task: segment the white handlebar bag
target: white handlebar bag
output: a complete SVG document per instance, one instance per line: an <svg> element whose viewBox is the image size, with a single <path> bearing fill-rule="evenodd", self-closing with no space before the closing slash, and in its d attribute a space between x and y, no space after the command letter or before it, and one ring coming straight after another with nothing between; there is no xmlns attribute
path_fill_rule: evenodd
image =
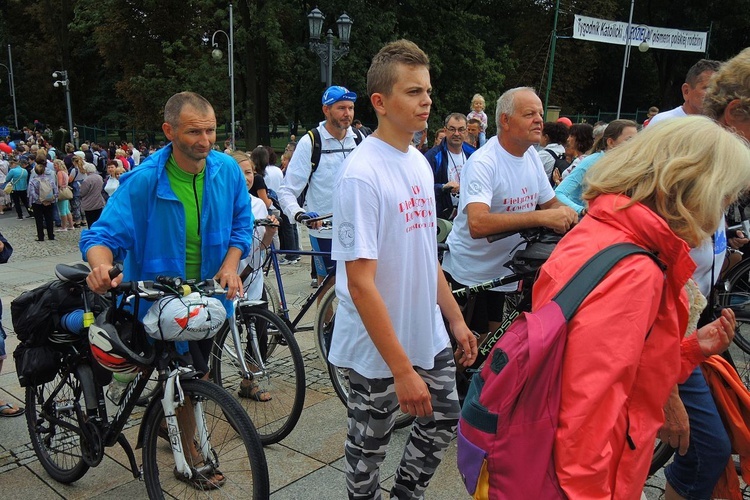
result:
<svg viewBox="0 0 750 500"><path fill-rule="evenodd" d="M169 296L156 301L150 308L143 321L147 334L154 339L168 341L190 341L201 340L213 337L217 332L226 319L226 310L222 303L217 298L201 296L198 292L194 292L184 297Z"/></svg>

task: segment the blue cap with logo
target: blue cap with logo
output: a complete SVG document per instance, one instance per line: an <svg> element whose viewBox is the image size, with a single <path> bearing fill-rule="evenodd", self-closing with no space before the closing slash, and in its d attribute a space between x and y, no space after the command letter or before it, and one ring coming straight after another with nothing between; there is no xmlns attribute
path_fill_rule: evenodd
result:
<svg viewBox="0 0 750 500"><path fill-rule="evenodd" d="M357 94L348 90L347 88L340 86L331 86L323 93L322 100L322 104L329 106L339 101L345 100L348 101L355 102L357 98Z"/></svg>

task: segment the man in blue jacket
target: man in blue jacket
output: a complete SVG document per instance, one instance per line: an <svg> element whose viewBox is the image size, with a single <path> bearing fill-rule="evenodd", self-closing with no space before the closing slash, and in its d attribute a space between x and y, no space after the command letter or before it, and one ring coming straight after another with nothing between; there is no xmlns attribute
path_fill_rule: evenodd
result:
<svg viewBox="0 0 750 500"><path fill-rule="evenodd" d="M253 219L244 178L234 159L212 149L216 139L216 118L211 104L200 95L190 92L182 92L171 97L165 105L163 131L171 143L152 155L136 169L121 177L119 186L106 205L101 217L91 229L83 232L79 245L84 257L93 268L86 282L94 292L103 293L123 280L152 280L158 275L175 276L199 280L213 278L228 289L225 302L228 314L232 313L230 300L244 289L237 271L240 260L248 255L252 243ZM207 375L213 338L187 343L195 369ZM185 437L194 435L195 422L191 411L179 411L177 417L181 428L184 449L193 457L200 457L193 440ZM217 469L213 475L190 483L197 489L218 487L225 483L225 478ZM107 273L115 261L123 261L123 274L111 280Z"/></svg>
<svg viewBox="0 0 750 500"><path fill-rule="evenodd" d="M121 177L119 187L109 200L97 224L83 233L79 245L84 257L93 269L87 281L92 290L102 293L124 280L153 280L157 275L178 276L190 279L216 278L222 286L228 288L226 299L231 299L242 290L242 282L237 273L239 261L248 255L252 242L253 220L243 176L235 161L227 155L212 150L216 137L216 121L213 107L202 97L192 92L182 92L171 97L165 106L163 131L171 143L152 155L137 168ZM114 261L123 262L124 273L112 281L107 275ZM196 368L207 373L207 367L190 346ZM225 302L229 314L231 303ZM207 362L207 351L202 353Z"/></svg>
<svg viewBox="0 0 750 500"><path fill-rule="evenodd" d="M460 189L460 176L462 167L470 155L474 152L475 148L465 142L468 137L466 116L460 113L451 113L445 120L446 137L442 142L425 153L425 157L432 167L435 181L435 196L437 212L437 217L445 219L454 219L454 208L458 206L458 197Z"/></svg>

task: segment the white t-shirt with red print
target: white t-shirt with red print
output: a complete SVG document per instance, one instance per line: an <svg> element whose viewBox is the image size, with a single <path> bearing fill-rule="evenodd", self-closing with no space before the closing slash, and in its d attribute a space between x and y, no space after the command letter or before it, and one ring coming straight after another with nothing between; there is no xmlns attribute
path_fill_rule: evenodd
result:
<svg viewBox="0 0 750 500"><path fill-rule="evenodd" d="M458 212L447 240L449 251L443 257L443 266L457 282L467 285L473 285L511 274L510 270L504 266L523 241L518 234L490 243L484 238L473 239L469 232L466 208L469 203L482 203L488 206L490 213L517 213L534 211L537 206L553 199L554 194L539 156L532 145L521 158L511 155L501 146L497 138L493 138L469 158L462 170L461 194ZM516 289L517 283L496 288L501 291L510 291Z"/></svg>
<svg viewBox="0 0 750 500"><path fill-rule="evenodd" d="M412 147L405 153L370 135L346 158L334 190L332 258L337 261L336 291L339 301L329 359L334 365L353 369L366 378L388 378L393 376L369 336L349 294L345 262L360 259L377 260L375 284L384 302L397 337L413 365L426 369L433 368L434 357L450 343L437 303L437 250L434 181L430 165L419 151Z"/></svg>

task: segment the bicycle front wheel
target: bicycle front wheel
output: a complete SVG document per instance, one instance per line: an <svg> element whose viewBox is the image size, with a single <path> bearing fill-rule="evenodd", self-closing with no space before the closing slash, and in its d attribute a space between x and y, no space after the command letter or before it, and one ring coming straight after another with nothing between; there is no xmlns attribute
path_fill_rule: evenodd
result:
<svg viewBox="0 0 750 500"><path fill-rule="evenodd" d="M284 321L269 311L256 306L240 306L235 315L239 320L240 346L234 344L230 328L223 328L216 338L213 349L211 373L215 382L237 397L254 424L264 445L277 443L287 436L295 427L303 409L306 389L304 361L296 340ZM245 380L239 356L243 356L249 370L255 374L252 381ZM251 340L254 334L258 339L259 353Z"/></svg>
<svg viewBox="0 0 750 500"><path fill-rule="evenodd" d="M674 453L675 449L671 447L668 443L664 442L657 438L655 444L654 450L649 471L649 476L651 476L663 467L667 463Z"/></svg>
<svg viewBox="0 0 750 500"><path fill-rule="evenodd" d="M89 466L83 461L83 452L81 444L82 436L78 433L61 425L60 421L75 427L79 426L76 415L76 407L80 406L82 399L80 383L72 373L58 373L55 379L50 382L33 387L26 387L25 397L27 425L33 448L42 466L49 475L58 482L68 484L78 480L89 470Z"/></svg>
<svg viewBox="0 0 750 500"><path fill-rule="evenodd" d="M335 288L331 288L324 296L318 309L316 316L314 331L316 344L320 356L326 364L330 379L335 392L344 405L347 405L349 389L349 381L347 375L347 370L333 365L328 362L328 354L330 347L335 321L335 317L338 304L338 300L335 294ZM397 417L394 426L398 429L410 425L415 418L407 413L403 413L399 408Z"/></svg>
<svg viewBox="0 0 750 500"><path fill-rule="evenodd" d="M165 419L162 404L155 405L144 422L143 465L144 482L150 499L169 497L185 499L212 496L241 499L267 499L270 494L267 464L260 440L249 417L231 395L211 382L200 380L179 381L185 397L185 403L178 411L178 421L183 432L192 427L194 432L182 439L180 443L188 443L185 457L195 473L192 480L178 479L173 452L168 441L159 439L160 428ZM211 457L207 460L195 450L209 449Z"/></svg>

